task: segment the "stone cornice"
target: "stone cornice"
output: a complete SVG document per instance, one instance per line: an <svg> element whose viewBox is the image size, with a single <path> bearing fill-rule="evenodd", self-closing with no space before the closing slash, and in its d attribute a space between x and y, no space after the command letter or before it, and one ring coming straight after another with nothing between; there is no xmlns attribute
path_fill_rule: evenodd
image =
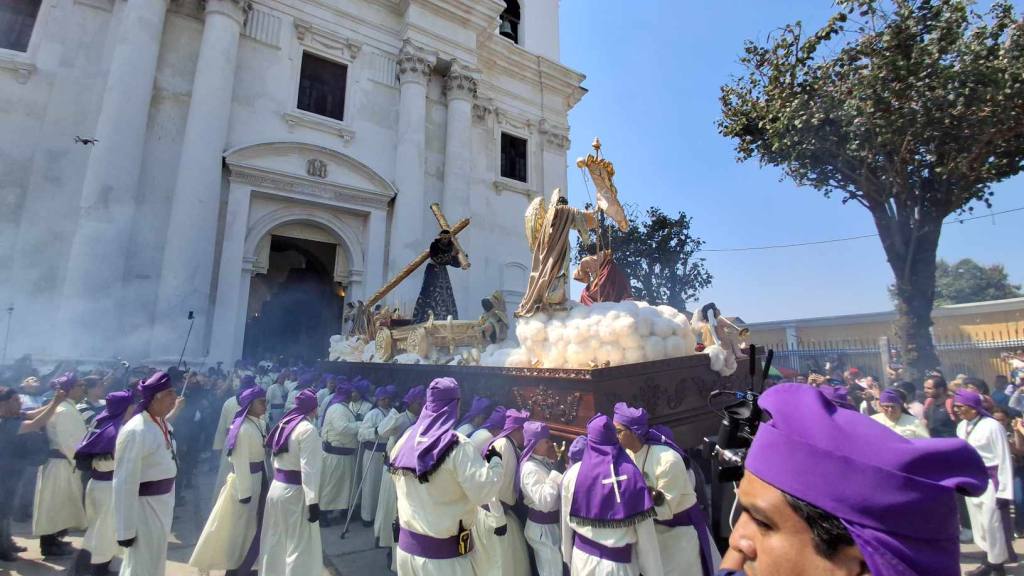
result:
<svg viewBox="0 0 1024 576"><path fill-rule="evenodd" d="M567 151L571 144L569 136L569 128L554 125L545 119L541 119L538 126L538 132L543 138L543 143L546 148L551 148L563 152Z"/></svg>
<svg viewBox="0 0 1024 576"><path fill-rule="evenodd" d="M417 45L408 38L404 40L397 60L400 83L413 82L425 85L431 74L436 59L423 48Z"/></svg>
<svg viewBox="0 0 1024 576"><path fill-rule="evenodd" d="M456 23L461 27L468 29L478 36L485 33L491 33L496 29L499 17L505 7L504 3L499 0L400 0L400 8L402 12L407 14L410 7L415 6L449 21Z"/></svg>
<svg viewBox="0 0 1024 576"><path fill-rule="evenodd" d="M324 52L342 61L351 62L357 58L362 47L362 43L336 33L301 19L296 19L294 23L297 39L304 45Z"/></svg>
<svg viewBox="0 0 1024 576"><path fill-rule="evenodd" d="M376 190L346 186L320 180L312 177L286 176L255 166L233 162L229 167L229 177L231 181L258 187L262 193L277 194L320 202L325 202L332 205L349 207L354 206L377 210L386 209L391 196Z"/></svg>
<svg viewBox="0 0 1024 576"><path fill-rule="evenodd" d="M543 86L545 97L560 98L567 111L577 104L587 90L580 85L585 79L585 75L541 56L531 53L499 36L495 36L481 43L478 55L480 62L479 66L485 69L492 68L499 74L510 77L529 86L539 88Z"/></svg>
<svg viewBox="0 0 1024 576"><path fill-rule="evenodd" d="M477 81L474 74L469 71L466 66L457 60L453 60L446 76L444 87L446 96L449 101L461 99L472 102L477 92Z"/></svg>

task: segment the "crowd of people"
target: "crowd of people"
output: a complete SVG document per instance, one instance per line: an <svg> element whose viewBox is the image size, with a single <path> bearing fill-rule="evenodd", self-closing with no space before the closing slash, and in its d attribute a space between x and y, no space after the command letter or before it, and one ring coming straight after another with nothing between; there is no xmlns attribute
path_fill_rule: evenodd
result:
<svg viewBox="0 0 1024 576"><path fill-rule="evenodd" d="M75 564L79 574L108 575L113 558L121 556L121 575L163 575L174 509L204 456L217 463L214 504L188 563L198 569L235 575L304 576L323 572L322 526L360 522L388 552L391 569L401 575L482 574L560 576L565 568L577 575L673 575L825 573L826 568L853 574L958 574L959 539L968 533L987 556L975 574L1004 574L1004 563L1015 561L1011 544L1021 516L1019 463L1024 456L1024 376L993 391L977 378L929 375L920 391L909 381L886 387L854 370L775 385L760 398L770 417L755 437L738 492L741 513L723 559L713 541L701 473L665 427L651 426L646 410L619 402L610 414L596 414L570 446L556 440L547 424L482 396L463 400L458 382L446 377L406 389L322 372L315 368L263 362L226 371L70 371L24 377L19 386L0 390L0 491L15 497L0 500L0 561L16 561L21 550L10 535L10 518L29 519L43 556L58 557L77 553L65 539L68 531L86 531ZM911 538L914 526L954 524L958 514L965 528L962 535L937 529ZM793 539L788 550L767 535L771 531ZM863 487L836 489L868 474ZM928 514L909 508L928 499Z"/></svg>

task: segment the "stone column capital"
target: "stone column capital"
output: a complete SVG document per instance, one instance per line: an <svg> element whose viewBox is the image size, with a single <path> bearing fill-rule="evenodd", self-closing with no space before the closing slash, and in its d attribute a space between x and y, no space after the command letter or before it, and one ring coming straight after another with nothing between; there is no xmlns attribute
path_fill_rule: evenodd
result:
<svg viewBox="0 0 1024 576"><path fill-rule="evenodd" d="M252 7L250 0L203 0L204 11L207 16L214 14L223 14L237 21L240 25L244 25L246 18Z"/></svg>
<svg viewBox="0 0 1024 576"><path fill-rule="evenodd" d="M397 61L399 79L401 84L412 82L426 85L434 65L431 59L424 49L407 38L403 42Z"/></svg>
<svg viewBox="0 0 1024 576"><path fill-rule="evenodd" d="M477 80L474 75L470 73L466 65L461 63L457 60L453 59L445 81L445 93L449 101L456 100L461 100L472 102L477 92Z"/></svg>

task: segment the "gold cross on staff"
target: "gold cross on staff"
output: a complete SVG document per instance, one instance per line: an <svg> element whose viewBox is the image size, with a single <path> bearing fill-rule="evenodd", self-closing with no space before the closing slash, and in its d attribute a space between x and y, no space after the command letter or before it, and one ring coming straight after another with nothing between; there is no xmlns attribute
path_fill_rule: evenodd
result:
<svg viewBox="0 0 1024 576"><path fill-rule="evenodd" d="M431 204L430 208L442 230L451 230L447 220L444 215L439 204L435 202ZM458 242L457 238L453 234L452 241L458 251L458 260L462 269L468 269L471 265L468 255Z"/></svg>

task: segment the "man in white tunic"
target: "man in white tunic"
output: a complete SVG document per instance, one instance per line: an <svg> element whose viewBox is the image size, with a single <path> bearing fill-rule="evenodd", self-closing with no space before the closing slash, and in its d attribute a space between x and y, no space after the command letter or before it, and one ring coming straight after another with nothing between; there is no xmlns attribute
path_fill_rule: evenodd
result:
<svg viewBox="0 0 1024 576"><path fill-rule="evenodd" d="M284 384L285 380L286 374L282 372L267 389L268 417L268 422L271 426L277 423L283 415L288 392Z"/></svg>
<svg viewBox="0 0 1024 576"><path fill-rule="evenodd" d="M929 438L930 436L926 427L919 419L911 415L900 392L894 389L886 389L879 394L879 404L880 412L870 417L906 438Z"/></svg>
<svg viewBox="0 0 1024 576"><path fill-rule="evenodd" d="M475 430L469 438L472 443L477 447L478 451L484 451L492 439L503 430L505 421L506 411L505 407L499 405L492 410L489 416L479 428Z"/></svg>
<svg viewBox="0 0 1024 576"><path fill-rule="evenodd" d="M353 478L357 455L359 424L348 404L352 394L351 385L346 382L340 382L336 384L334 393L326 404L321 425L322 447L324 451L320 493L321 525L328 526L342 521L351 507L354 494Z"/></svg>
<svg viewBox="0 0 1024 576"><path fill-rule="evenodd" d="M267 442L273 455L274 478L268 494L261 535L260 574L268 576L319 576L323 571L322 548L319 520L320 513L319 500L322 460L321 440L313 422L317 408L315 393L312 389L305 389L295 397L295 407L287 413L268 435Z"/></svg>
<svg viewBox="0 0 1024 576"><path fill-rule="evenodd" d="M292 410L295 406L297 396L305 390L310 389L314 394L314 400L316 399L315 394L316 390L311 389L316 382L317 377L315 373L311 371L305 371L298 377L298 381L289 391L285 406L286 411Z"/></svg>
<svg viewBox="0 0 1024 576"><path fill-rule="evenodd" d="M396 390L394 385L379 387L375 393L375 407L368 412L361 423L358 435L362 456L359 466L361 471L365 476L361 490L360 514L364 528L373 525L384 466L384 457L387 447L387 438L382 438L379 434L379 428L391 406Z"/></svg>
<svg viewBox="0 0 1024 576"><path fill-rule="evenodd" d="M335 391L338 382L336 376L332 375L324 375L323 385L317 392L316 396L318 405L317 422L321 423L323 419L327 406Z"/></svg>
<svg viewBox="0 0 1024 576"><path fill-rule="evenodd" d="M241 389L238 393L230 395L223 403L213 441L212 448L217 457L218 463L218 468L212 501L215 502L223 486L231 466L230 462L224 449L224 444L229 429L240 406L238 399ZM255 378L242 378L240 385L244 389L255 385Z"/></svg>
<svg viewBox="0 0 1024 576"><path fill-rule="evenodd" d="M966 497L969 518L975 544L986 553L986 562L971 575L1005 574L1004 564L1008 558L1008 546L997 499L1012 500L1013 494L1012 460L1005 430L983 407L981 397L975 390L961 389L954 394L954 407L961 419L957 427L957 436L967 441L980 455L987 469L990 480L984 493L977 497Z"/></svg>
<svg viewBox="0 0 1024 576"><path fill-rule="evenodd" d="M163 576L165 572L167 546L171 531L175 498L174 485L177 469L174 441L171 428L164 419L175 407L177 396L167 373L158 372L137 387L141 399L136 413L120 430L117 437L113 480L115 533L118 542L125 550L119 576Z"/></svg>
<svg viewBox="0 0 1024 576"><path fill-rule="evenodd" d="M512 511L519 497L519 476L518 467L521 448L523 444L523 426L529 418L529 412L508 409L504 429L488 443L487 450L493 448L499 452L504 463L502 479L498 499L490 502L479 511L474 533L478 550L473 559L479 573L485 573L495 566L500 566L501 574L507 576L529 576L530 570L527 546L521 522Z"/></svg>
<svg viewBox="0 0 1024 576"><path fill-rule="evenodd" d="M43 556L64 556L72 553L70 545L60 540L67 529L86 529L87 521L83 504L83 489L80 475L74 463L75 449L88 432L82 416L75 406L85 397L85 385L71 373L67 373L51 382L51 387L65 391L66 396L46 425L46 433L50 448L48 461L38 469L34 501L32 523L32 534L40 538L40 546Z"/></svg>
<svg viewBox="0 0 1024 576"><path fill-rule="evenodd" d="M85 507L88 525L82 544L84 553L88 555L91 576L103 576L109 573L109 565L114 556L120 553L115 534L115 522L113 508L113 484L114 457L118 433L125 421L133 415L131 390L120 390L107 395L104 409L95 418L93 428L78 447L74 456L80 467L90 469L90 479L86 489Z"/></svg>
<svg viewBox="0 0 1024 576"><path fill-rule="evenodd" d="M563 560L561 550L560 515L562 474L555 469L557 455L546 424L534 421L524 423L523 431L525 446L520 460L521 494L528 511L524 537L533 550L537 575L542 576L561 576L563 572Z"/></svg>
<svg viewBox="0 0 1024 576"><path fill-rule="evenodd" d="M619 443L611 419L599 413L587 424L587 443L582 460L568 469L563 477L561 509L562 553L573 576L659 576L664 574L653 521L656 514L652 497L640 471Z"/></svg>
<svg viewBox="0 0 1024 576"><path fill-rule="evenodd" d="M203 571L226 570L226 576L249 576L258 557L260 528L269 484L265 470L265 432L262 417L266 411L265 391L257 385L243 390L239 396L240 407L231 424L225 441L224 448L232 468L194 549L189 564Z"/></svg>
<svg viewBox="0 0 1024 576"><path fill-rule="evenodd" d="M497 496L502 474L502 459L496 450L490 450L485 460L468 440L454 431L457 416L460 393L458 384L452 378L440 378L429 384L425 404L415 424L403 435L390 454L391 470L395 482L398 505L399 533L396 563L398 576L473 576L477 574L471 561L474 546L470 529L474 522L478 507Z"/></svg>
<svg viewBox="0 0 1024 576"><path fill-rule="evenodd" d="M469 408L459 421L457 427L456 431L464 436L468 438L472 437L473 433L479 428L488 417L490 413L491 402L487 397L475 396Z"/></svg>
<svg viewBox="0 0 1024 576"><path fill-rule="evenodd" d="M683 451L669 439L650 428L646 410L631 407L620 401L614 407L614 424L619 441L641 471L644 480L652 493L656 511L655 526L664 573L673 576L712 576L720 560L713 553L705 514L699 506Z"/></svg>
<svg viewBox="0 0 1024 576"><path fill-rule="evenodd" d="M391 569L395 570L395 543L393 527L397 519L397 496L393 478L387 471L390 463L385 463L385 472L382 476L380 492L373 527L378 546L391 548ZM400 412L393 407L379 427L380 436L388 439L386 454L390 455L394 447L405 432L417 420L426 398L426 386L420 385L409 390L404 397L402 403L406 409Z"/></svg>

